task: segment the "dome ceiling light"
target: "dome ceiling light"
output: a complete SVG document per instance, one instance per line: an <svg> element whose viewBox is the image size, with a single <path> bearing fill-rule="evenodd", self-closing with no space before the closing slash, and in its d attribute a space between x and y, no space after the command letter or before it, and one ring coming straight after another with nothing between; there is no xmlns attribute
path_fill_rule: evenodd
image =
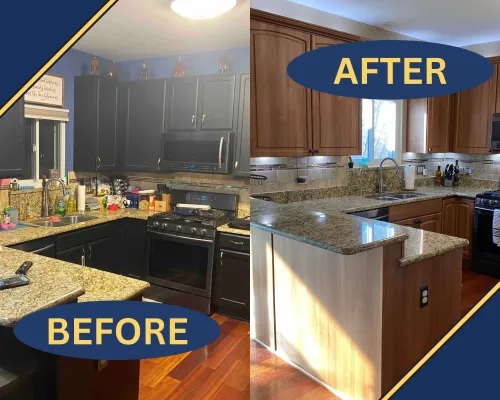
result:
<svg viewBox="0 0 500 400"><path fill-rule="evenodd" d="M233 8L236 4L236 0L172 0L171 5L172 10L183 17L191 19L210 19L221 15Z"/></svg>

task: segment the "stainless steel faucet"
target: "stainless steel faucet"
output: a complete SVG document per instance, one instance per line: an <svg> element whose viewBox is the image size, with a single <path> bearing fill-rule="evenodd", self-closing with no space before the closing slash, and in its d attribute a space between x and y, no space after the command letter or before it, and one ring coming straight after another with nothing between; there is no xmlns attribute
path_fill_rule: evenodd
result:
<svg viewBox="0 0 500 400"><path fill-rule="evenodd" d="M57 178L49 178L51 179L47 180L43 189L42 211L42 216L45 217L49 217L49 202L48 189L51 183L56 181L60 183L61 185L63 196L64 197L66 193L66 186L63 179Z"/></svg>
<svg viewBox="0 0 500 400"><path fill-rule="evenodd" d="M387 157L382 160L381 161L379 165L378 180L378 191L379 193L383 193L385 191L383 187L383 177L382 173L383 169L382 168L383 164L386 160L390 160L395 163L396 169L396 174L398 174L400 169L398 164L395 159L388 157Z"/></svg>

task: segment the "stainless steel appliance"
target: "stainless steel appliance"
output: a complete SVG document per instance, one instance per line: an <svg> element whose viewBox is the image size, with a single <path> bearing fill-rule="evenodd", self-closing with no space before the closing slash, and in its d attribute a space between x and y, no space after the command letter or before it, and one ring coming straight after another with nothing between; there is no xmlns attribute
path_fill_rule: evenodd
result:
<svg viewBox="0 0 500 400"><path fill-rule="evenodd" d="M374 209L365 211L357 212L352 213L351 215L372 219L388 222L389 220L389 208L382 208L378 209Z"/></svg>
<svg viewBox="0 0 500 400"><path fill-rule="evenodd" d="M188 171L209 173L226 174L231 173L233 163L234 143L234 133L230 132L201 132L189 133L183 132L181 133L164 133L162 140L162 157L160 165L160 169L164 171Z"/></svg>
<svg viewBox="0 0 500 400"><path fill-rule="evenodd" d="M493 242L492 233L493 214L495 209L500 208L500 191L492 191L482 193L477 195L475 200L474 219L473 253L472 262L472 267L475 271L500 278L500 248Z"/></svg>
<svg viewBox="0 0 500 400"><path fill-rule="evenodd" d="M145 297L164 303L187 307L211 315L212 278L213 274L217 227L227 223L234 218L237 210L237 196L233 195L179 190L171 190L171 205L176 208L173 212L157 214L148 219L146 232L147 240L147 281L151 283L151 288L145 293ZM209 211L197 208L179 208L178 204L184 204L196 206L210 206Z"/></svg>
<svg viewBox="0 0 500 400"><path fill-rule="evenodd" d="M492 118L491 137L490 150L495 151L500 151L500 113L495 113Z"/></svg>

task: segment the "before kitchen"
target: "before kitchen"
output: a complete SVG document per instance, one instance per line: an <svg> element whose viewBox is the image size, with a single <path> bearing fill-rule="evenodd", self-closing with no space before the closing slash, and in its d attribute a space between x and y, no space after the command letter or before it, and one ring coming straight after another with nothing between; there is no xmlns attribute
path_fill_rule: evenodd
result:
<svg viewBox="0 0 500 400"><path fill-rule="evenodd" d="M250 145L251 195L251 347L269 356L266 361L251 366L251 377L255 380L267 373L289 389L314 398L343 399L381 399L500 279L500 249L492 233L494 210L500 207L500 155L496 154L500 133L499 42L465 46L485 56L494 66L494 75L481 85L449 96L409 100L377 100L342 97L308 89L287 77L287 66L293 59L312 50L344 43L381 39L404 40L425 40L455 45L470 34L461 26L455 42L441 32L442 26L429 15L413 31L429 34L414 37L400 33L403 12L410 13L408 4L395 5L392 11L378 1L363 8L355 3L336 8L323 2L277 0L272 3L254 0L251 9L251 76L252 104ZM401 24L374 25L364 21L381 7ZM440 15L448 20L445 30L458 26L458 18ZM263 393L277 394L263 387ZM269 367L271 359L277 367Z"/></svg>
<svg viewBox="0 0 500 400"><path fill-rule="evenodd" d="M248 183L250 178L249 140L250 126L249 0L239 1L226 9L185 9L183 0L163 2L121 0L72 48L0 119L1 156L0 161L0 276L22 286L0 290L0 342L6 350L0 357L0 399L124 399L181 398L194 390L206 393L232 392L242 396L249 390L247 356L249 352L250 212ZM107 300L146 301L186 307L212 317L220 326L221 334L216 343L193 352L169 357L137 361L89 360L50 355L30 349L15 339L12 332L15 323L33 312L63 304ZM192 374L203 368L205 380L193 382Z"/></svg>

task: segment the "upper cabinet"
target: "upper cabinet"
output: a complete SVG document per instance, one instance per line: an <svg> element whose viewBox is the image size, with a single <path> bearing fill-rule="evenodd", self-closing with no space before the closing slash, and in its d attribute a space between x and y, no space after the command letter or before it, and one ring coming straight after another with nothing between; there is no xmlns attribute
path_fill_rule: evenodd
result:
<svg viewBox="0 0 500 400"><path fill-rule="evenodd" d="M407 136L406 151L418 153L439 153L452 151L452 147L451 140L453 123L452 125L453 108L454 104L452 95L438 97L408 100L407 117Z"/></svg>
<svg viewBox="0 0 500 400"><path fill-rule="evenodd" d="M483 84L471 89L456 94L457 100L455 129L454 136L454 151L458 153L464 153L487 154L490 149L490 135L492 115L495 111L498 79L498 64L494 64L495 67L493 76Z"/></svg>
<svg viewBox="0 0 500 400"><path fill-rule="evenodd" d="M251 20L251 36L250 43L252 88L251 93L252 112L251 121L251 157L299 156L310 155L312 150L311 91L290 79L287 74L287 66L295 58L309 51L311 47L311 34L273 24Z"/></svg>
<svg viewBox="0 0 500 400"><path fill-rule="evenodd" d="M200 78L200 90L201 94L199 104L200 116L199 118L201 131L235 131L235 99L236 75L210 75L205 77Z"/></svg>
<svg viewBox="0 0 500 400"><path fill-rule="evenodd" d="M313 91L312 95L313 125L313 150L316 155L355 155L362 154L361 124L362 120L361 115L361 99L344 97ZM345 43L345 41L317 35L312 35L312 50L318 49L324 47Z"/></svg>
<svg viewBox="0 0 500 400"><path fill-rule="evenodd" d="M198 104L199 80L196 76L195 78L178 78L169 80L169 90L168 113L167 131L171 132L188 131L196 131L198 120Z"/></svg>
<svg viewBox="0 0 500 400"><path fill-rule="evenodd" d="M125 89L124 98L125 106L119 108L126 113L119 116L125 120L121 125L124 130L122 134L124 142L124 152L123 169L133 171L159 171L161 158L161 142L165 124L165 104L167 93L167 80L151 80L145 81L130 82Z"/></svg>
<svg viewBox="0 0 500 400"><path fill-rule="evenodd" d="M74 149L74 169L83 172L90 172L116 169L118 164L117 149L117 124L118 102L118 85L115 79L105 76L82 76L75 77Z"/></svg>
<svg viewBox="0 0 500 400"><path fill-rule="evenodd" d="M361 100L315 92L291 80L287 74L287 66L295 58L309 51L360 39L355 36L258 11L251 9L251 64L252 84L251 157L271 156L346 155L361 154Z"/></svg>
<svg viewBox="0 0 500 400"><path fill-rule="evenodd" d="M25 134L24 115L24 101L20 98L0 119L0 140L2 152L0 159L0 178L24 177L29 178L29 159L30 143L26 140L29 135Z"/></svg>

